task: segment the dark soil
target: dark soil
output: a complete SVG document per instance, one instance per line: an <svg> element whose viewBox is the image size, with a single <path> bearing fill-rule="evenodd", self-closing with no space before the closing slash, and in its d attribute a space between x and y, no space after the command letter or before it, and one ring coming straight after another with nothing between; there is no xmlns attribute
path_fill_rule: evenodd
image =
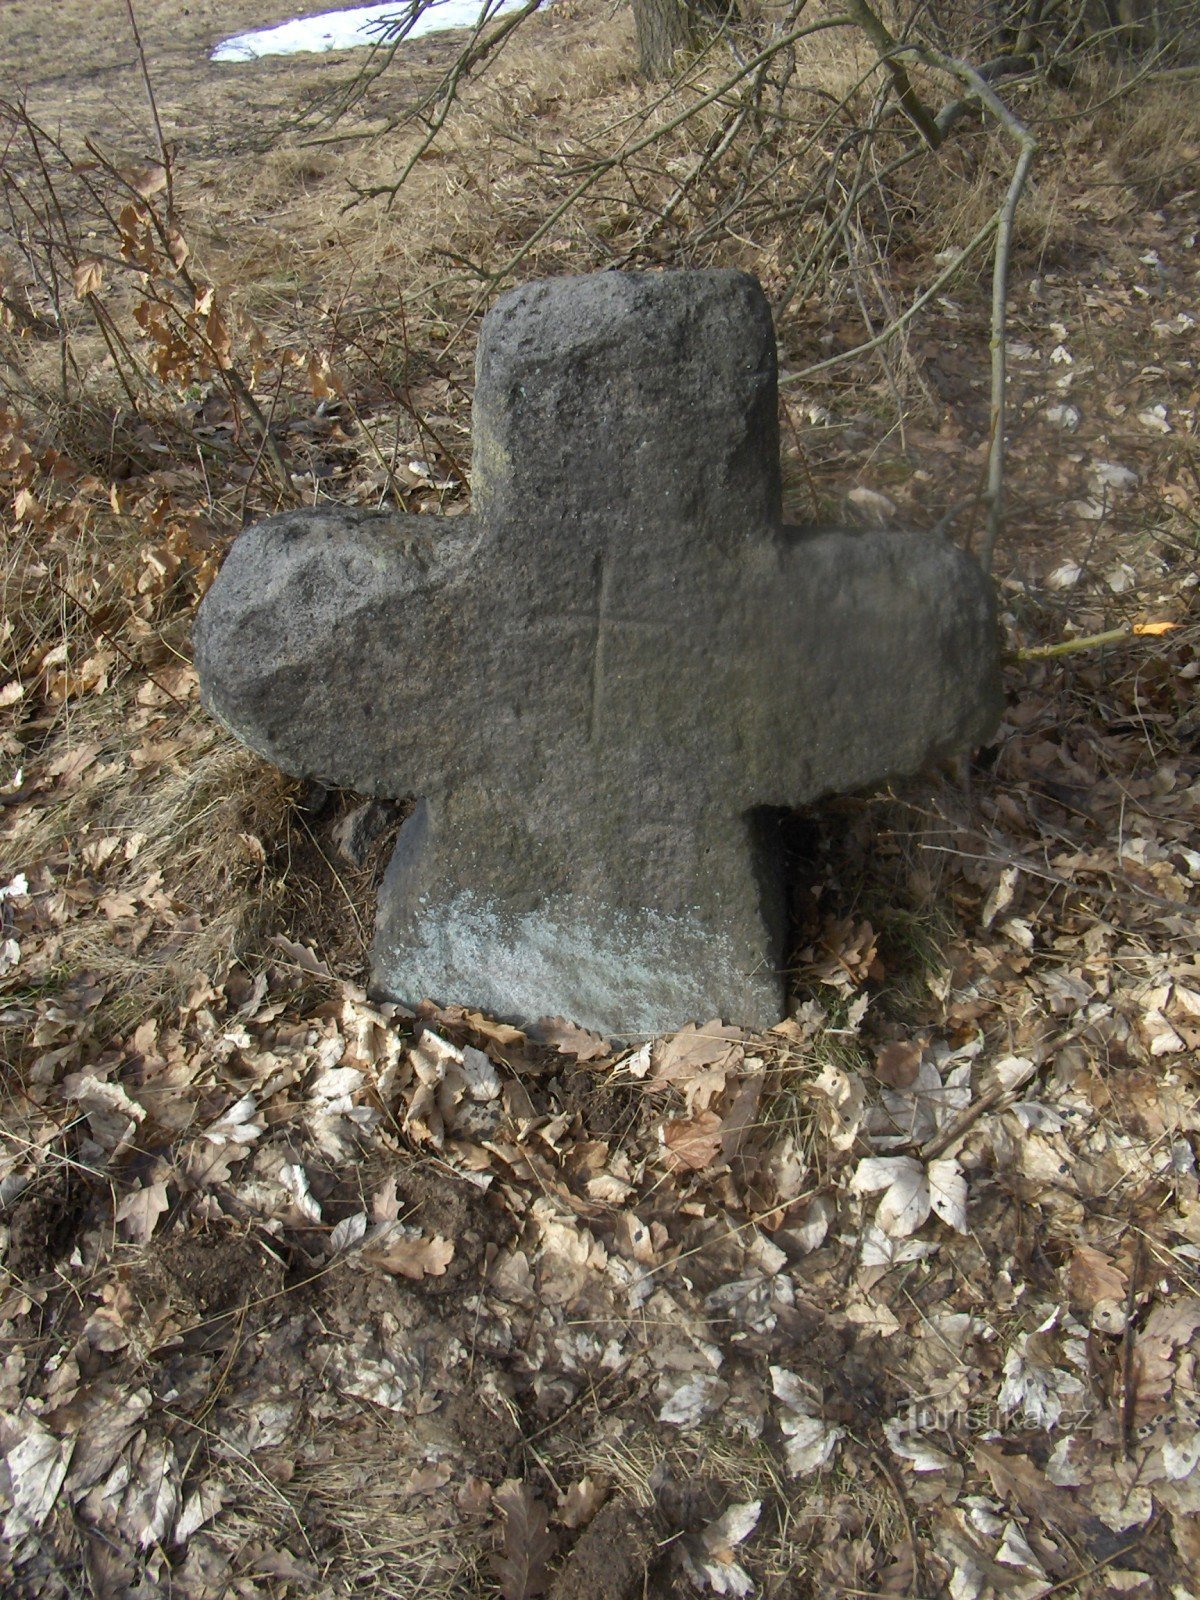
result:
<svg viewBox="0 0 1200 1600"><path fill-rule="evenodd" d="M16 1280L28 1283L48 1272L65 1256L69 1254L82 1230L91 1202L91 1191L85 1179L66 1161L47 1167L31 1187L14 1203L9 1214L10 1241L5 1260L6 1269Z"/></svg>
<svg viewBox="0 0 1200 1600"><path fill-rule="evenodd" d="M555 1578L549 1592L549 1600L640 1600L647 1592L647 1580L657 1551L658 1541L654 1528L646 1516L624 1501L610 1501L598 1513L581 1536Z"/></svg>
<svg viewBox="0 0 1200 1600"><path fill-rule="evenodd" d="M232 1235L222 1231L168 1239L157 1256L156 1270L173 1280L173 1293L177 1303L185 1297L203 1315L212 1316L267 1303L282 1287L282 1272L279 1264L257 1240L247 1236Z"/></svg>

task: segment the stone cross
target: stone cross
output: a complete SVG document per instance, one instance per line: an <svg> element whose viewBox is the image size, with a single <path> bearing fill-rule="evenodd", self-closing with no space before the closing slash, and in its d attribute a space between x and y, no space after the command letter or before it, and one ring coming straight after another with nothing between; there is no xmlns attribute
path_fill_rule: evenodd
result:
<svg viewBox="0 0 1200 1600"><path fill-rule="evenodd" d="M781 522L775 342L769 309L756 279L724 271L600 274L535 283L503 296L484 320L476 369L472 514L446 519L328 507L277 516L242 533L199 612L194 640L204 704L241 738L287 772L385 798L416 797L380 892L373 960L374 990L403 1001L459 1002L518 1022L552 1014L628 1038L714 1017L764 1027L781 1016L784 900L764 821L779 810L918 770L932 757L987 736L999 710L996 626L989 584L972 559L942 540L908 533L788 527Z"/></svg>

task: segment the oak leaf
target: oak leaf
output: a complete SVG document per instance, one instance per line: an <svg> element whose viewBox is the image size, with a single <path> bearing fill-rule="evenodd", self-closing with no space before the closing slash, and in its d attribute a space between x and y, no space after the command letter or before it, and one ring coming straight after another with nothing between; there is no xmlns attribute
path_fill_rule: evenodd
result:
<svg viewBox="0 0 1200 1600"><path fill-rule="evenodd" d="M568 1489L561 1499L557 1518L569 1529L575 1530L586 1526L604 1503L608 1494L608 1484L586 1475Z"/></svg>
<svg viewBox="0 0 1200 1600"><path fill-rule="evenodd" d="M698 1069L727 1062L737 1044L744 1038L743 1031L715 1020L702 1025L689 1024L655 1050L653 1082L657 1084L685 1082Z"/></svg>
<svg viewBox="0 0 1200 1600"><path fill-rule="evenodd" d="M554 1016L540 1018L530 1030L530 1036L540 1043L554 1047L562 1054L570 1056L581 1062L595 1060L610 1054L610 1044L602 1036L581 1027L561 1017Z"/></svg>
<svg viewBox="0 0 1200 1600"><path fill-rule="evenodd" d="M166 1183L162 1178L151 1183L127 1194L121 1202L116 1212L115 1220L122 1225L125 1236L137 1243L145 1243L149 1241L163 1212L169 1208Z"/></svg>
<svg viewBox="0 0 1200 1600"><path fill-rule="evenodd" d="M1073 1303L1090 1312L1097 1303L1106 1300L1124 1300L1127 1289L1127 1279L1125 1273L1100 1251L1088 1245L1076 1245L1067 1273L1068 1287Z"/></svg>
<svg viewBox="0 0 1200 1600"><path fill-rule="evenodd" d="M713 1164L722 1148L722 1117L710 1110L706 1110L691 1118L674 1119L664 1124L660 1136L674 1167L701 1170Z"/></svg>
<svg viewBox="0 0 1200 1600"><path fill-rule="evenodd" d="M555 1551L555 1542L548 1532L546 1508L526 1483L516 1480L506 1480L495 1492L493 1502L504 1515L504 1539L502 1553L493 1558L493 1565L504 1600L529 1600L545 1591L548 1583L548 1564Z"/></svg>
<svg viewBox="0 0 1200 1600"><path fill-rule="evenodd" d="M444 1275L455 1252L455 1243L440 1236L427 1237L405 1233L393 1225L389 1225L384 1236L364 1245L361 1254L364 1261L385 1271L413 1280Z"/></svg>

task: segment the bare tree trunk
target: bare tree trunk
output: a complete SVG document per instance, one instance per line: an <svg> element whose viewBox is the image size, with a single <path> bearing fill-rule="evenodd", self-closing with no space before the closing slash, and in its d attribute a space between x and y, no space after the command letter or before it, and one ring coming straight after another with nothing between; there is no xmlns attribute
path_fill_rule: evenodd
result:
<svg viewBox="0 0 1200 1600"><path fill-rule="evenodd" d="M660 79L670 76L677 53L691 49L694 45L694 19L689 0L632 0L641 70L647 78Z"/></svg>

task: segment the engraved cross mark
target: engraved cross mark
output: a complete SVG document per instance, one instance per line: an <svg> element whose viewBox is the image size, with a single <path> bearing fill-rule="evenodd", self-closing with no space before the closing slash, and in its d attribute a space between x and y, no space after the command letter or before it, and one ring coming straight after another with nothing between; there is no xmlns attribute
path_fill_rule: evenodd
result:
<svg viewBox="0 0 1200 1600"><path fill-rule="evenodd" d="M600 729L606 691L607 649L610 633L615 630L660 631L660 624L644 619L614 615L611 610L615 563L611 549L607 546L596 556L596 599L594 609L584 613L564 612L563 619L587 625L592 630L590 689L587 735L589 743L595 742Z"/></svg>

